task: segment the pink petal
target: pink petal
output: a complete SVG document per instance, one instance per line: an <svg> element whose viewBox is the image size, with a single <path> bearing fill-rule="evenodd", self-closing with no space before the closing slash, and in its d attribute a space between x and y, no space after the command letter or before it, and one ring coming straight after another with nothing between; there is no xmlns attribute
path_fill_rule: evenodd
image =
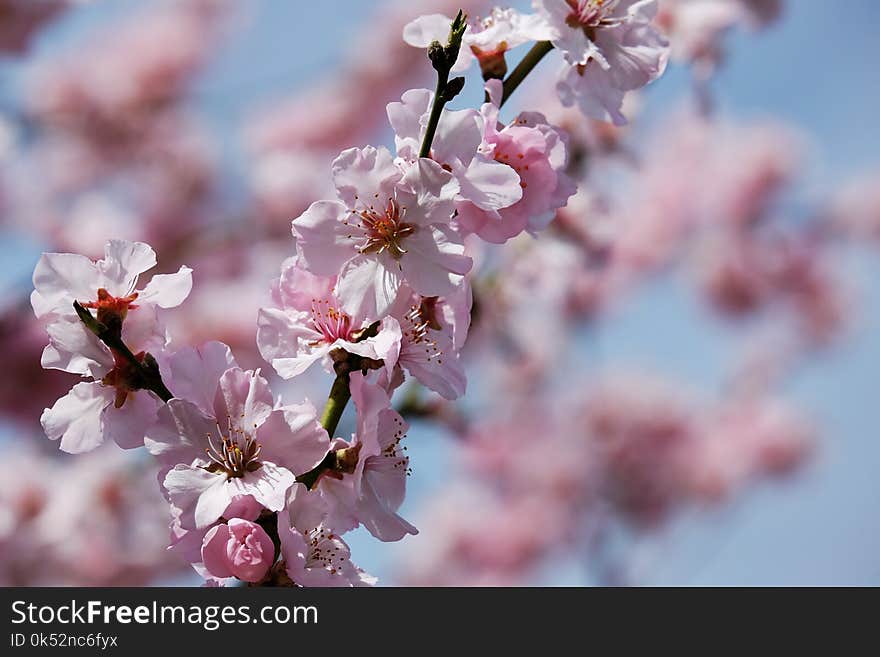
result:
<svg viewBox="0 0 880 657"><path fill-rule="evenodd" d="M342 152L332 163L332 174L339 197L348 209L357 207L359 201L363 204L370 204L378 193L381 204L393 196L394 185L401 177L400 170L395 166L393 156L385 147L376 148L368 146L361 149L351 148Z"/></svg>
<svg viewBox="0 0 880 657"><path fill-rule="evenodd" d="M230 539L229 527L225 524L219 524L208 531L203 540L201 550L202 561L208 572L215 577L222 578L233 577L226 551L227 545Z"/></svg>
<svg viewBox="0 0 880 657"><path fill-rule="evenodd" d="M349 236L350 230L344 222L350 215L344 204L334 201L319 201L314 203L292 223L292 232L297 241L297 250L303 267L318 275L325 276L334 276L345 262L357 252L356 246Z"/></svg>

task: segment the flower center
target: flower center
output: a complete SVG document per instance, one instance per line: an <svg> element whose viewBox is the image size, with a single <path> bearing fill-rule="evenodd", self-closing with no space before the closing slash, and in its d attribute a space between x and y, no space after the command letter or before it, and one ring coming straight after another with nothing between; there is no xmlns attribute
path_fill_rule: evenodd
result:
<svg viewBox="0 0 880 657"><path fill-rule="evenodd" d="M228 479L244 477L247 472L253 472L259 469L262 465L258 459L261 451L261 445L250 435L232 426L231 419L228 419L226 435L217 423L217 429L222 441L218 449L211 434L207 435L209 446L205 451L212 463L204 469L214 473L224 472Z"/></svg>
<svg viewBox="0 0 880 657"><path fill-rule="evenodd" d="M96 309L98 321L108 326L116 323L120 324L125 318L128 311L137 308L133 303L138 297L137 291L125 297L115 297L108 292L105 288L99 288L97 292L97 301L92 301L80 304L85 308Z"/></svg>
<svg viewBox="0 0 880 657"><path fill-rule="evenodd" d="M438 297L422 297L419 303L411 306L409 311L405 316L405 321L402 327L406 343L416 351L408 349L407 354L425 362L435 361L441 365L443 353L437 341L431 335L430 331L441 331L442 327L437 319Z"/></svg>
<svg viewBox="0 0 880 657"><path fill-rule="evenodd" d="M131 363L123 356L112 348L111 353L114 360L114 367L101 379L101 383L106 386L114 387L116 391L114 403L114 408L121 408L131 393L144 387L144 383L141 370ZM136 361L143 363L146 353L142 351L135 355Z"/></svg>
<svg viewBox="0 0 880 657"><path fill-rule="evenodd" d="M350 555L344 544L338 537L322 526L320 526L309 531L306 536L309 543L309 552L306 562L306 568L322 568L335 576L343 567Z"/></svg>
<svg viewBox="0 0 880 657"><path fill-rule="evenodd" d="M361 224L365 231L366 241L359 251L363 253L373 253L380 254L387 251L394 259L398 259L408 251L401 245L404 238L415 232L416 226L402 222L406 212L406 207L400 206L396 199L390 198L382 212L376 211L372 206L368 209L360 212Z"/></svg>
<svg viewBox="0 0 880 657"><path fill-rule="evenodd" d="M390 464L394 470L402 469L407 476L412 475L412 470L409 466L410 460L403 452L406 448L400 446L400 442L406 436L404 428L403 422L399 416L392 418L395 425L392 439L376 458L390 459Z"/></svg>
<svg viewBox="0 0 880 657"><path fill-rule="evenodd" d="M322 335L321 341L332 343L339 339L350 340L352 329L350 316L332 306L330 300L313 298L311 308L312 322L314 329Z"/></svg>
<svg viewBox="0 0 880 657"><path fill-rule="evenodd" d="M575 29L583 29L588 38L593 39L594 34L592 30L597 27L614 25L616 21L609 19L609 15L618 4L620 0L565 0L571 11L566 19L566 24Z"/></svg>

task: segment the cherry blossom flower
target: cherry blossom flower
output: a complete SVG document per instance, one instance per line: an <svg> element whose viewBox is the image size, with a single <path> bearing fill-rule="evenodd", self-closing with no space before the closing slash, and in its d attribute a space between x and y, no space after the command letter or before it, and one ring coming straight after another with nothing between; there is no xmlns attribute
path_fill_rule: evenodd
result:
<svg viewBox="0 0 880 657"><path fill-rule="evenodd" d="M217 526L233 519L238 519L250 522L256 521L263 511L263 506L250 495L236 495L224 511L220 520L215 524L198 529L189 529L182 526L180 510L171 506L170 543L167 549L178 557L184 562L189 564L198 575L205 579L208 584L214 586L234 586L237 580L231 575L218 576L209 571L204 564L202 551L206 536Z"/></svg>
<svg viewBox="0 0 880 657"><path fill-rule="evenodd" d="M622 125L628 121L620 110L626 93L641 88L662 75L668 59L668 42L651 23L657 8L656 0L534 0L534 6L556 32L551 42L562 54L566 62L556 87L564 106L577 104L585 115Z"/></svg>
<svg viewBox="0 0 880 657"><path fill-rule="evenodd" d="M326 505L320 495L309 493L303 485L295 485L291 490L288 506L278 517L278 533L281 544L281 553L286 574L296 585L314 587L373 586L377 580L351 563L349 547L339 535L326 525Z"/></svg>
<svg viewBox="0 0 880 657"><path fill-rule="evenodd" d="M816 429L809 419L793 407L778 399L748 395L725 401L709 411L703 419L703 439L695 447L693 457L687 465L686 479L693 493L709 502L717 503L750 481L788 474L793 471L807 459L815 443Z"/></svg>
<svg viewBox="0 0 880 657"><path fill-rule="evenodd" d="M258 582L265 576L274 561L274 546L272 540L261 526L246 520L234 518L223 524L219 524L211 528L205 536L201 551L205 568L213 577L222 578L233 576L245 582Z"/></svg>
<svg viewBox="0 0 880 657"><path fill-rule="evenodd" d="M324 477L319 484L331 507L332 524L340 529L353 528L361 524L374 536L383 541L398 541L407 534L417 534L418 530L396 513L404 501L410 459L404 455L400 442L409 426L398 413L390 407L390 399L382 387L367 382L362 374L358 372L350 375L351 394L357 410L357 430L350 443L337 438L332 446L341 460L348 465L349 473L338 478Z"/></svg>
<svg viewBox="0 0 880 657"><path fill-rule="evenodd" d="M399 319L402 335L398 364L424 385L449 400L454 400L465 393L467 383L464 369L459 357L459 352L467 335L472 301L470 286L465 284L448 297L423 297L414 293L409 297L407 306Z"/></svg>
<svg viewBox="0 0 880 657"><path fill-rule="evenodd" d="M482 107L484 129L481 149L496 161L505 165L517 174L522 192L521 199L506 207L498 209L479 207L475 204L459 203L457 221L466 231L475 233L487 241L501 243L525 231L533 233L546 227L553 218L556 210L564 206L577 187L565 172L568 162L566 137L561 131L549 125L542 114L535 112L520 113L508 126L499 126L498 117L501 94L501 81L491 80L485 85L491 100Z"/></svg>
<svg viewBox="0 0 880 657"><path fill-rule="evenodd" d="M186 529L206 527L219 518L236 496L249 495L270 511L279 511L284 505L285 495L297 475L311 470L326 454L328 446L327 434L317 421L315 408L308 401L297 405L277 406L266 381L257 372L231 368L220 376L211 414L207 414L192 402L182 399L172 399L161 409L158 422L150 431L146 443L151 452L162 455L166 462L178 458L178 464L166 471L163 484L168 500L179 513L181 526Z"/></svg>
<svg viewBox="0 0 880 657"><path fill-rule="evenodd" d="M147 244L116 240L106 243L104 259L95 262L76 254L43 254L36 266L33 279L35 289L30 298L36 315L46 327L51 342L43 351L42 366L94 378L92 382L80 383L43 413L41 421L49 439L61 439L60 449L74 453L89 451L109 437L123 447L129 448L141 445L144 431L154 418L159 401L152 393L136 388L137 372L121 354L113 352L85 327L72 308L75 300L86 308L95 309L97 320L107 325L121 326L121 338L141 362L147 351L160 353L167 341L158 320L157 308L174 308L185 299L191 289L191 269L182 266L176 274L154 276L143 290L135 291L139 276L156 264L155 253Z"/></svg>
<svg viewBox="0 0 880 657"><path fill-rule="evenodd" d="M430 157L453 175L459 184L458 201L467 201L481 210L496 211L516 203L522 196L519 175L511 168L493 158L491 152L484 153L480 147L483 140L483 117L476 110L443 110L432 145ZM387 110L390 123L395 132L395 142L398 155L408 161L416 161L425 132L435 94L426 89L413 89L404 93L400 103L389 103Z"/></svg>
<svg viewBox="0 0 880 657"><path fill-rule="evenodd" d="M293 258L283 264L281 277L273 284L272 295L275 307L261 308L258 317L257 344L264 359L269 362L282 378L291 378L300 374L316 361L323 361L326 369L332 371L331 352L338 349L370 359L383 360L388 368L394 367L400 347L401 331L398 321L391 317L384 318L373 336L369 336L370 322L356 314L352 316L343 311L341 302L334 292L337 277L318 277L298 266Z"/></svg>
<svg viewBox="0 0 880 657"><path fill-rule="evenodd" d="M449 224L454 208L453 202L459 187L453 176L432 160L421 158L409 165L398 166L387 149L366 148L344 150L333 164L333 176L339 200L314 202L305 213L292 222L301 266L320 276L338 275L336 290L345 312L376 320L389 313L405 282L420 294L431 296L450 293L473 264L463 253L461 238Z"/></svg>
<svg viewBox="0 0 880 657"><path fill-rule="evenodd" d="M67 253L44 253L35 267L33 278L34 290L31 296L31 303L38 319L48 318L50 322L59 318L76 317L72 302L79 301L84 307L96 309L99 322L116 315L124 321L131 309L155 306L172 309L184 301L191 289L191 270L183 265L176 274L154 275L143 290L136 290L139 276L156 265L156 253L146 243L111 240L105 244L104 258L95 262L84 256ZM71 369L59 368L73 373L90 374L88 367Z"/></svg>
<svg viewBox="0 0 880 657"><path fill-rule="evenodd" d="M523 14L511 8L493 7L487 17L469 17L458 58L452 69L453 73L467 70L475 59L479 61L484 74L488 73L495 77L503 77L506 72L504 57L506 52L531 41L541 41L553 38L554 32L541 16L532 14ZM426 48L434 41L445 43L449 35L452 19L442 14L431 14L418 17L406 25L403 32L404 41L413 47Z"/></svg>

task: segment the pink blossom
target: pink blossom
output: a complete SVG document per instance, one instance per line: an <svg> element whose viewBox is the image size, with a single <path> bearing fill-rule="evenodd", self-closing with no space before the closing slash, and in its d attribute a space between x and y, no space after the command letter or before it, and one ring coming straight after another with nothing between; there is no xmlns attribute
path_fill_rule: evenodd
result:
<svg viewBox="0 0 880 657"><path fill-rule="evenodd" d="M205 568L212 576L220 578L233 576L245 582L258 582L265 576L274 561L274 546L271 539L262 527L246 520L232 518L225 524L218 524L209 530L204 539L201 552Z"/></svg>
<svg viewBox="0 0 880 657"><path fill-rule="evenodd" d="M486 85L491 101L482 106L484 132L481 150L516 173L522 190L521 199L506 207L498 209L480 207L475 204L459 203L457 221L466 231L475 233L487 241L501 243L525 231L533 233L546 227L553 218L556 210L564 206L577 187L565 172L568 162L566 137L561 131L549 125L542 114L535 112L520 113L507 127L497 123L501 93L501 81L491 80Z"/></svg>
<svg viewBox="0 0 880 657"><path fill-rule="evenodd" d="M282 378L291 378L303 372L314 362L321 360L328 371L332 371L331 352L338 349L370 359L383 360L388 368L394 367L400 349L401 329L396 320L390 317L383 318L375 336L364 337L372 322L357 314L350 315L342 310L342 302L334 292L336 277L318 277L297 265L293 258L284 263L281 277L273 284L272 293L274 307L261 308L258 317L257 343L263 358L271 364Z"/></svg>
<svg viewBox="0 0 880 657"><path fill-rule="evenodd" d="M334 519L333 525L344 530L361 524L374 536L383 541L398 541L408 534L416 535L419 531L397 513L404 500L410 461L400 444L408 427L401 415L391 408L389 396L381 387L367 382L360 372L350 374L351 395L357 410L357 431L350 443L340 439L335 440L333 447L344 459L352 462L351 474L345 474L339 479L323 477L320 486L333 507L330 511Z"/></svg>
<svg viewBox="0 0 880 657"><path fill-rule="evenodd" d="M110 239L105 246L103 259L95 262L81 255L66 253L44 253L35 267L33 282L35 289L31 296L31 303L38 318L75 315L72 304L75 300L87 307L98 308L99 318L102 311L118 313L125 319L129 310L141 307L157 306L163 308L172 308L183 302L191 289L191 270L184 266L175 274L153 276L145 288L136 291L139 276L156 265L156 254L150 246L144 243ZM76 373L88 373L88 370L64 370Z"/></svg>
<svg viewBox="0 0 880 657"><path fill-rule="evenodd" d="M520 176L511 168L493 158L490 150L487 154L482 148L484 118L476 110L464 110L456 111L444 110L439 121L430 154L431 159L453 174L459 185L458 202L465 201L482 210L493 211L510 206L521 199ZM408 161L416 161L429 118L434 94L426 89L414 89L405 92L400 103L389 103L387 110L390 123L395 132L395 139L398 155Z"/></svg>
<svg viewBox="0 0 880 657"><path fill-rule="evenodd" d="M250 495L236 495L223 513L220 521L214 525L198 529L189 529L182 526L181 521L181 515L178 509L171 507L170 542L167 549L177 556L184 562L190 564L195 571L211 585L225 586L234 584L235 580L229 575L221 576L213 575L207 570L203 561L202 550L206 535L216 526L232 519L239 519L251 522L257 521L264 507Z"/></svg>
<svg viewBox="0 0 880 657"><path fill-rule="evenodd" d="M399 318L402 335L398 364L424 385L449 400L454 400L465 393L467 383L464 369L459 357L459 351L466 338L469 324L472 301L470 286L464 283L457 291L447 297L422 297L413 293L409 298L407 306Z"/></svg>
<svg viewBox="0 0 880 657"><path fill-rule="evenodd" d="M461 239L449 224L454 208L453 201L458 191L456 180L432 160L421 158L409 165L397 166L386 149L367 148L344 150L333 164L333 175L339 201L317 201L302 215L292 222L301 266L320 276L338 275L336 290L345 312L376 320L389 313L405 282L418 293L429 296L446 294L452 291L471 267L471 259L463 255Z"/></svg>
<svg viewBox="0 0 880 657"><path fill-rule="evenodd" d="M308 402L297 405L277 405L265 379L256 372L230 368L220 376L211 412L207 414L194 403L183 399L173 399L160 409L158 422L148 433L146 444L150 451L161 456L166 463L178 462L165 473L163 486L170 503L178 510L182 528L203 528L214 522L238 495L249 495L269 510L278 512L284 505L285 494L297 476L310 470L326 455L328 447L327 434L317 421L315 408Z"/></svg>
<svg viewBox="0 0 880 657"><path fill-rule="evenodd" d="M704 438L695 448L688 478L694 494L712 502L718 502L740 487L753 480L787 474L793 471L805 461L815 444L815 429L807 418L792 407L776 399L747 396L728 401L707 413L704 420Z"/></svg>
<svg viewBox="0 0 880 657"><path fill-rule="evenodd" d="M486 17L469 17L458 59L452 69L453 72L461 72L467 69L476 58L484 72L489 72L495 77L503 77L506 71L504 56L506 52L531 41L550 40L555 33L540 16L524 14L510 8L493 7ZM441 14L431 14L418 17L406 25L403 32L404 41L413 47L426 48L434 41L446 44L453 19Z"/></svg>
<svg viewBox="0 0 880 657"><path fill-rule="evenodd" d="M329 587L370 586L376 583L376 579L367 574L351 562L349 548L339 535L326 525L326 513L324 500L318 494L309 492L303 485L295 485L291 491L288 506L278 517L278 532L281 544L281 553L286 574L297 585L311 587Z"/></svg>
<svg viewBox="0 0 880 657"><path fill-rule="evenodd" d="M624 518L641 526L652 526L664 520L687 496L687 471L697 434L697 409L687 394L662 379L641 375L618 375L605 378L592 392L586 406L586 420L590 441L600 467L601 493Z"/></svg>
<svg viewBox="0 0 880 657"><path fill-rule="evenodd" d="M560 98L565 106L577 104L585 115L623 125L627 120L620 110L626 93L643 87L663 74L668 58L668 42L650 22L656 13L657 0L619 0L608 2L596 0L534 0L534 6L556 32L552 43L562 54L566 63L561 72L557 87Z"/></svg>
<svg viewBox="0 0 880 657"><path fill-rule="evenodd" d="M104 259L97 262L76 254L43 254L36 266L33 279L35 289L31 296L31 303L38 318L45 324L50 340L42 355L42 367L62 370L94 378L92 382L80 383L43 413L41 421L49 439L61 439L61 450L76 453L92 449L108 437L127 448L139 446L144 432L155 416L158 400L148 391L138 391L134 383L132 366L119 354L114 353L83 325L72 308L74 300L97 311L97 319L105 324L122 322L122 339L141 361L147 351L159 352L164 348L166 339L157 318L157 307L168 308L179 305L188 295L191 285L191 269L182 266L177 274L154 276L143 290L135 291L139 275L156 265L155 254L147 244L116 241L107 242Z"/></svg>

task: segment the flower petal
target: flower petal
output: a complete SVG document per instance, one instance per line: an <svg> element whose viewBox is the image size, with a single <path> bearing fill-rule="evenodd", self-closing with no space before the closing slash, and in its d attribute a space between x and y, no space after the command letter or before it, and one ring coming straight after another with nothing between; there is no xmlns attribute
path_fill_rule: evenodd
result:
<svg viewBox="0 0 880 657"><path fill-rule="evenodd" d="M163 274L155 275L139 295L137 303L153 303L162 308L172 308L180 305L190 294L192 287L192 269L182 265L178 272L174 274Z"/></svg>
<svg viewBox="0 0 880 657"><path fill-rule="evenodd" d="M40 420L46 435L52 440L61 439L60 450L75 454L89 451L100 445L104 440L102 413L107 406L113 403L114 390L97 382L86 382L75 385L65 396L58 399L51 409L45 409Z"/></svg>

